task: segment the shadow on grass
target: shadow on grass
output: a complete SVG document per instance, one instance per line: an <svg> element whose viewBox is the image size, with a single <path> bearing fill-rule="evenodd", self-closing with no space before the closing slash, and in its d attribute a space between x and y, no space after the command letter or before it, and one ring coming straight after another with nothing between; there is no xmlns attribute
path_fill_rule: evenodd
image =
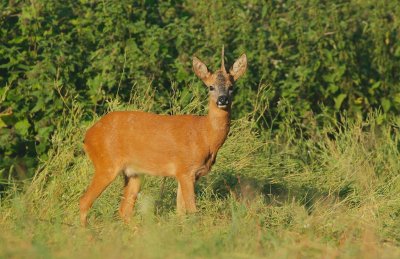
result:
<svg viewBox="0 0 400 259"><path fill-rule="evenodd" d="M353 192L353 188L350 186L345 186L336 192L334 193L327 193L312 186L294 186L284 182L277 182L272 179L269 179L261 181L259 179L240 176L235 176L234 172L228 171L224 172L218 172L219 176L210 184L206 179L201 179L199 183L196 186L196 197L198 197L206 192L206 189L211 189L212 194L211 199L228 199L231 195L237 200L243 202L250 202L261 195L263 198L266 205L282 206L288 203L295 201L304 206L306 210L310 215L313 211L314 205L319 202L327 202L331 203L340 200L347 199Z"/></svg>

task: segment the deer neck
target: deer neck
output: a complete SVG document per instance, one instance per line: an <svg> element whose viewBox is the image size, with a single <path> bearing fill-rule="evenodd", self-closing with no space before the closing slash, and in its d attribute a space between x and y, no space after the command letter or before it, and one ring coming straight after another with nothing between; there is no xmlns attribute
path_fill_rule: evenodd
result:
<svg viewBox="0 0 400 259"><path fill-rule="evenodd" d="M221 146L222 146L226 139L230 128L230 119L231 107L229 106L227 110L219 109L215 102L211 101L209 103L209 111L207 117L209 123L210 131L209 139L210 141L210 148L212 153L216 153Z"/></svg>

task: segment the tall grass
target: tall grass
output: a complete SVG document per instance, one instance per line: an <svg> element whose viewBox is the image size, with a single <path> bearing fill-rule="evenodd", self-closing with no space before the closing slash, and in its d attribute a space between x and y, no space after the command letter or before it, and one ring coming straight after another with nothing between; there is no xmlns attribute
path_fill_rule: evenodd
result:
<svg viewBox="0 0 400 259"><path fill-rule="evenodd" d="M108 257L160 258L199 257L238 258L327 257L375 257L392 258L400 256L400 197L399 124L395 122L380 125L375 121L379 114L370 114L367 120L351 121L344 114L340 121L319 127L318 117L309 116L308 121L300 120L291 113L291 107L284 100L279 104L286 121L278 126L282 128L277 134L257 128L268 107L259 99L257 109L245 116L232 122L232 128L227 141L221 150L211 173L199 181L196 190L199 213L182 218L175 216L175 194L176 184L174 180L147 176L143 177L143 185L132 222L126 225L116 216L122 190L122 179L117 179L96 202L89 215L89 228L83 230L78 223L78 199L87 186L93 174L92 166L82 151L82 141L85 130L92 122L83 121L85 113L77 106L73 107L52 138L52 146L47 160L42 162L33 180L21 188L17 184L2 196L0 211L0 257ZM193 88L194 94L188 97L176 89L164 113L201 113L204 109L204 97L199 89ZM150 88L144 87L139 99L134 94L126 107L117 100L107 101L109 110L122 109L139 109L152 111L154 106L154 95ZM187 105L181 106L183 102L189 98ZM266 91L265 86L261 86L259 91Z"/></svg>

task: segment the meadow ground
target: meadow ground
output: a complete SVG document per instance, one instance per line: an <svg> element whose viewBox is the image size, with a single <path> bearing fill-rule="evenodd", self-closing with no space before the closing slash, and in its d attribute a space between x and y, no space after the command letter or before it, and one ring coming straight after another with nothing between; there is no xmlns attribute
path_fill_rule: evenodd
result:
<svg viewBox="0 0 400 259"><path fill-rule="evenodd" d="M313 127L317 119L310 117L308 122L288 117L275 133L257 128L255 113L234 121L227 141L221 150L211 173L199 181L196 188L199 213L185 217L175 216L175 192L176 184L173 179L145 176L133 218L129 224L125 224L116 216L122 191L122 178L116 180L96 202L89 215L89 226L86 230L79 226L78 200L90 181L92 174L92 167L82 150L83 134L88 125L79 121L81 115L78 108L52 138L53 145L48 160L42 162L33 180L23 185L10 182L10 189L1 196L0 219L0 258L68 258L72 257L93 258L181 258L185 257L206 258L288 258L296 257L333 258L400 258L400 195L399 124L395 122L379 125L374 114L364 121L351 122L342 117L341 123L335 122L321 128Z"/></svg>

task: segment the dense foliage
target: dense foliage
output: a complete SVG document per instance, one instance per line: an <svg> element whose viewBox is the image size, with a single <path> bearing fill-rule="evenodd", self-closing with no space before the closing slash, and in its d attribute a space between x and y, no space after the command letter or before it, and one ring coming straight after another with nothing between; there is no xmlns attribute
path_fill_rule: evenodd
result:
<svg viewBox="0 0 400 259"><path fill-rule="evenodd" d="M249 68L245 78L240 81L235 91L235 117L238 118L255 109L257 90L262 85L268 85L262 96L269 104L263 127L283 121L286 115L277 103L281 100L293 105L294 115L307 121L312 114L325 114L334 115L339 111L347 111L349 117L358 117L375 108L383 109L379 119L384 120L386 115L400 112L400 5L395 1L320 1L314 0L290 1L193 1L126 1L50 1L46 0L24 1L0 1L0 187L8 177L25 178L32 175L39 160L46 159L52 134L63 125L63 118L71 115L72 107L76 105L83 108L82 120L90 120L94 114L105 113L105 103L112 99L128 102L135 96L144 96L150 88L156 101L150 110L161 113L172 106L170 98L174 89L183 89L179 102L183 107L191 101L193 89L201 89L201 84L191 72L191 55L197 55L214 69L219 66L221 45L225 45L227 60L229 64L244 51L248 56ZM316 122L323 124L325 116Z"/></svg>

